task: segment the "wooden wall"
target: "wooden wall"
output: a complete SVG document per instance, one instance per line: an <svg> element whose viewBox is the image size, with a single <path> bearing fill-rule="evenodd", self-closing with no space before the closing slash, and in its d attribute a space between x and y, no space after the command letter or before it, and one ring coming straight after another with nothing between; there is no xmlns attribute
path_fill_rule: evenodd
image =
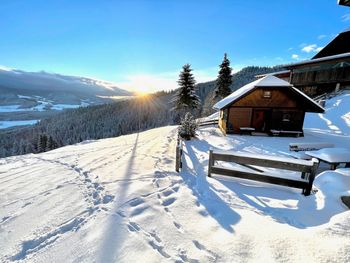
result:
<svg viewBox="0 0 350 263"><path fill-rule="evenodd" d="M231 128L233 132L238 133L240 127L249 127L251 126L252 108L237 108L231 107L229 112L229 116L228 123L230 123Z"/></svg>
<svg viewBox="0 0 350 263"><path fill-rule="evenodd" d="M280 87L279 89L273 88L258 88L251 93L242 98L231 106L236 107L250 107L271 108L293 108L297 107L297 103L290 91L286 92L282 92ZM264 98L263 95L264 91L271 91L271 98Z"/></svg>

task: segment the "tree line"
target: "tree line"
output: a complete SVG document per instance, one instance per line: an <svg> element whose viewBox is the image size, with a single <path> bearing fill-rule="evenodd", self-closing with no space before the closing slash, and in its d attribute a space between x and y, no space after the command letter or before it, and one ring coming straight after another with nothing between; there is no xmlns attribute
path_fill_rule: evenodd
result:
<svg viewBox="0 0 350 263"><path fill-rule="evenodd" d="M234 90L254 80L255 75L272 72L281 69L277 67L247 67L233 75L226 53L222 62L219 67L218 80L205 83L196 84L190 64L185 64L179 76L179 89L170 91L161 91L144 98L138 98L82 108L68 110L46 119L41 120L39 124L28 127L0 130L0 157L31 153L40 153L60 147L84 141L118 136L166 125L178 124L185 112L190 112L197 117L206 116L213 112L212 106L215 102L229 94Z"/></svg>

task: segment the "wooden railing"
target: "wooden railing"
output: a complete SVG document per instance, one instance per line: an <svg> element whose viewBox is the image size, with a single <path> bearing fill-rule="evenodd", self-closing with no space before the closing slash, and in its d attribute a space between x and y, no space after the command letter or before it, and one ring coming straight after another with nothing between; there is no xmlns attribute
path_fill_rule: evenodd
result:
<svg viewBox="0 0 350 263"><path fill-rule="evenodd" d="M218 125L219 120L217 119L213 119L215 120L200 121L198 121L198 125L199 127L213 125Z"/></svg>
<svg viewBox="0 0 350 263"><path fill-rule="evenodd" d="M216 174L241 178L251 180L297 188L302 189L302 193L306 196L310 195L313 183L319 163L317 159L312 159L311 161L301 160L290 158L270 156L245 153L216 151L210 150L209 155L208 175L210 178L212 174ZM265 167L281 169L281 174L283 174L283 170L288 170L301 172L301 177L293 179L281 178L260 169L257 167ZM216 161L231 162L238 164L249 169L239 169L227 168L215 164Z"/></svg>

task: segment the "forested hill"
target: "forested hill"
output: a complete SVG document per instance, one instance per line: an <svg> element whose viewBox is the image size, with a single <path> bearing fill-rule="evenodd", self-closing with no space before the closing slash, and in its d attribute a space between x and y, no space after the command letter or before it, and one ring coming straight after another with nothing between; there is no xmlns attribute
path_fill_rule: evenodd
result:
<svg viewBox="0 0 350 263"><path fill-rule="evenodd" d="M174 91L170 92L159 92L146 98L138 98L107 104L69 110L67 110L50 118L44 119L38 124L33 126L13 129L0 130L0 158L13 155L42 152L63 146L80 142L86 140L98 139L118 136L157 127L178 123L179 117L176 113L171 110L172 106L171 100L174 95ZM234 90L254 80L256 75L272 72L281 69L276 67L272 68L268 67L252 67L245 68L233 75L233 83L230 89ZM201 99L202 103L202 107L199 111L200 115L205 116L213 112L212 108L213 102L212 98L215 85L215 81L204 83L197 84L197 92Z"/></svg>
<svg viewBox="0 0 350 263"><path fill-rule="evenodd" d="M174 115L169 108L170 95L164 96L150 96L146 98L138 98L115 102L115 103L85 107L65 111L50 118L42 120L39 124L33 126L16 129L9 129L0 131L0 157L30 153L36 153L50 150L55 148L80 142L86 140L98 139L118 136L174 123Z"/></svg>
<svg viewBox="0 0 350 263"><path fill-rule="evenodd" d="M248 66L239 71L233 75L232 80L232 84L230 87L232 91L234 91L243 86L257 79L254 77L261 74L265 74L282 70L281 66L268 67ZM202 102L202 114L205 116L213 113L212 106L215 104L213 98L215 86L215 79L213 81L202 83L197 84L197 92Z"/></svg>

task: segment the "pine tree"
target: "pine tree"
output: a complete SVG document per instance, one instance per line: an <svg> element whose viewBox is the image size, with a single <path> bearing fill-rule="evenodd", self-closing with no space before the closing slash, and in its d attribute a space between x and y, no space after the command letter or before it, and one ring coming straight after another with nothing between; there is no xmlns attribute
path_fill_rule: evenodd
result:
<svg viewBox="0 0 350 263"><path fill-rule="evenodd" d="M41 152L45 152L47 149L47 136L44 134L40 134L39 139L38 146L38 150L39 154Z"/></svg>
<svg viewBox="0 0 350 263"><path fill-rule="evenodd" d="M198 96L195 92L195 80L193 74L191 73L192 69L191 69L189 64L183 65L183 69L180 73L178 82L179 88L179 89L175 96L174 101L175 104L174 109L177 110L189 110L196 109L198 108L200 104L200 100Z"/></svg>
<svg viewBox="0 0 350 263"><path fill-rule="evenodd" d="M57 144L52 137L53 136L49 136L49 138L47 144L47 149L50 150L56 149L58 147Z"/></svg>
<svg viewBox="0 0 350 263"><path fill-rule="evenodd" d="M225 52L224 57L224 58L220 66L219 74L217 79L216 81L214 98L217 99L221 99L231 94L232 90L231 92L230 86L232 83L232 70L230 66L230 62L228 58L227 59L227 55Z"/></svg>

